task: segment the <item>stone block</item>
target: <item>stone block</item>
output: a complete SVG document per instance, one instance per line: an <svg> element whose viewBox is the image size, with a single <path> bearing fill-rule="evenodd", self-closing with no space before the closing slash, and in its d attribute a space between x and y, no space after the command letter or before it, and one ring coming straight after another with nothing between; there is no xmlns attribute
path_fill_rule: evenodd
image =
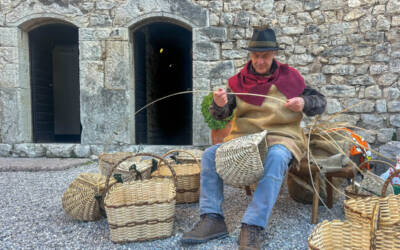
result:
<svg viewBox="0 0 400 250"><path fill-rule="evenodd" d="M380 88L378 87L380 86L373 85L375 86L370 86L365 89L365 97L368 98L374 99L378 99L382 97L382 92Z"/></svg>
<svg viewBox="0 0 400 250"><path fill-rule="evenodd" d="M303 9L303 3L302 1L292 0L286 0L286 11L290 13L294 13L301 12Z"/></svg>
<svg viewBox="0 0 400 250"><path fill-rule="evenodd" d="M369 67L369 65L367 64L361 64L357 66L356 67L356 74L359 75L368 75ZM373 78L369 77L368 81L375 83L375 80Z"/></svg>
<svg viewBox="0 0 400 250"><path fill-rule="evenodd" d="M229 36L231 40L237 40L244 39L246 36L246 30L245 28L241 28L233 27L231 28L230 29L230 36Z"/></svg>
<svg viewBox="0 0 400 250"><path fill-rule="evenodd" d="M41 144L31 143L22 143L20 144L15 144L14 147L14 152L20 157L27 157L31 158L38 157L42 157L46 155L46 150Z"/></svg>
<svg viewBox="0 0 400 250"><path fill-rule="evenodd" d="M395 59L391 61L389 65L390 71L390 72L395 73L400 73L400 59Z"/></svg>
<svg viewBox="0 0 400 250"><path fill-rule="evenodd" d="M324 111L328 114L333 114L341 111L342 109L342 107L340 103L337 99L327 98L327 102L326 111Z"/></svg>
<svg viewBox="0 0 400 250"><path fill-rule="evenodd" d="M20 87L19 84L20 84L19 79L19 69L18 64L13 64L3 63L5 64L0 64L0 88L15 88Z"/></svg>
<svg viewBox="0 0 400 250"><path fill-rule="evenodd" d="M245 50L223 50L222 53L222 58L225 59L240 59L247 58L248 52Z"/></svg>
<svg viewBox="0 0 400 250"><path fill-rule="evenodd" d="M104 88L104 63L101 61L80 61L80 85L81 85L80 89L82 93L86 93L88 95L93 95L97 94L100 90L100 89Z"/></svg>
<svg viewBox="0 0 400 250"><path fill-rule="evenodd" d="M18 64L18 52L17 47L0 47L0 64Z"/></svg>
<svg viewBox="0 0 400 250"><path fill-rule="evenodd" d="M72 152L75 145L76 144L43 144L43 148L44 146L47 150L46 151L46 157L53 158L68 158L72 157Z"/></svg>
<svg viewBox="0 0 400 250"><path fill-rule="evenodd" d="M387 111L387 107L386 100L382 99L381 100L377 100L376 103L376 111L379 113L386 113Z"/></svg>
<svg viewBox="0 0 400 250"><path fill-rule="evenodd" d="M355 126L358 122L360 119L360 115L356 114L347 114L341 113L340 115L336 116L329 121L333 123L336 122L344 122L350 125L351 125Z"/></svg>
<svg viewBox="0 0 400 250"><path fill-rule="evenodd" d="M351 46L345 45L347 46L338 46L334 48L324 51L323 55L326 56L352 56L354 52L353 47Z"/></svg>
<svg viewBox="0 0 400 250"><path fill-rule="evenodd" d="M308 64L314 61L314 57L308 54L300 54L298 55L294 55L289 58L288 63L291 65L303 65L303 66Z"/></svg>
<svg viewBox="0 0 400 250"><path fill-rule="evenodd" d="M379 147L379 148L378 152L389 158L394 159L399 155L400 149L400 142L398 141L391 141L387 143Z"/></svg>
<svg viewBox="0 0 400 250"><path fill-rule="evenodd" d="M321 0L320 7L321 10L339 10L344 8L345 6L345 1L339 0Z"/></svg>
<svg viewBox="0 0 400 250"><path fill-rule="evenodd" d="M352 65L326 65L322 67L322 73L329 74L350 75L353 75L355 71L355 67Z"/></svg>
<svg viewBox="0 0 400 250"><path fill-rule="evenodd" d="M384 86L389 86L396 82L398 78L398 75L393 73L388 73L381 75L378 79L378 84Z"/></svg>
<svg viewBox="0 0 400 250"><path fill-rule="evenodd" d="M400 101L389 101L388 104L388 112L400 112Z"/></svg>
<svg viewBox="0 0 400 250"><path fill-rule="evenodd" d="M80 59L83 60L102 60L103 58L103 52L102 43L99 41L82 41L81 43L80 41L80 46L79 51L80 49Z"/></svg>
<svg viewBox="0 0 400 250"><path fill-rule="evenodd" d="M112 26L112 20L109 14L91 14L89 18L89 27L108 27Z"/></svg>
<svg viewBox="0 0 400 250"><path fill-rule="evenodd" d="M384 36L385 38L384 32L379 31L375 32L368 30L371 32L367 32L365 35L365 40L369 42L381 43L384 42Z"/></svg>
<svg viewBox="0 0 400 250"><path fill-rule="evenodd" d="M210 79L208 78L193 78L193 89L200 90L209 90L210 88Z"/></svg>
<svg viewBox="0 0 400 250"><path fill-rule="evenodd" d="M376 28L378 31L386 31L390 30L391 23L390 22L385 16L380 15L377 17L377 21Z"/></svg>
<svg viewBox="0 0 400 250"><path fill-rule="evenodd" d="M18 44L18 35L19 33L18 28L12 28L4 27L0 27L0 47L16 47Z"/></svg>
<svg viewBox="0 0 400 250"><path fill-rule="evenodd" d="M352 10L348 13L345 15L344 20L347 21L351 21L359 19L359 18L364 16L367 13L363 10L365 9L354 9Z"/></svg>
<svg viewBox="0 0 400 250"><path fill-rule="evenodd" d="M98 144L99 145L94 144L92 145L90 145L90 150L92 154L92 155L96 155L97 156L105 152L105 148L104 145Z"/></svg>
<svg viewBox="0 0 400 250"><path fill-rule="evenodd" d="M391 100L398 99L400 96L400 92L399 88L395 87L388 87L390 88L385 88L383 92L384 99L385 98L389 100Z"/></svg>
<svg viewBox="0 0 400 250"><path fill-rule="evenodd" d="M233 25L234 21L234 15L231 13L223 13L221 19L221 23L225 25L225 26L229 26Z"/></svg>
<svg viewBox="0 0 400 250"><path fill-rule="evenodd" d="M315 74L310 74L304 75L304 77L306 85L315 87L316 88L320 88L321 86L326 84L327 82L325 75L320 73L313 73Z"/></svg>
<svg viewBox="0 0 400 250"><path fill-rule="evenodd" d="M393 16L392 19L391 25L394 26L400 26L400 15L398 16Z"/></svg>
<svg viewBox="0 0 400 250"><path fill-rule="evenodd" d="M78 144L73 148L72 155L77 157L80 158L89 158L91 155L90 145L86 145Z"/></svg>
<svg viewBox="0 0 400 250"><path fill-rule="evenodd" d="M355 97L356 93L355 91L355 87L344 85L325 85L327 86L322 86L321 89L320 89L323 94L328 97Z"/></svg>
<svg viewBox="0 0 400 250"><path fill-rule="evenodd" d="M389 69L388 65L382 64L374 64L370 66L370 74L372 75L376 75L384 73L388 71Z"/></svg>
<svg viewBox="0 0 400 250"><path fill-rule="evenodd" d="M220 58L220 50L218 45L214 43L210 42L195 42L193 48L193 59L196 60L208 61L209 60L219 60Z"/></svg>
<svg viewBox="0 0 400 250"><path fill-rule="evenodd" d="M330 84L331 83L335 85L341 85L345 84L345 80L347 80L343 77L338 75L332 75L330 80Z"/></svg>
<svg viewBox="0 0 400 250"><path fill-rule="evenodd" d="M6 157L10 156L12 148L12 145L6 144L0 144L0 157Z"/></svg>
<svg viewBox="0 0 400 250"><path fill-rule="evenodd" d="M232 61L212 62L207 62L195 61L194 64L194 77L207 78L227 78L233 75L234 73L234 65Z"/></svg>
<svg viewBox="0 0 400 250"><path fill-rule="evenodd" d="M308 11L311 11L319 8L320 6L320 0L309 0L304 2L304 9Z"/></svg>
<svg viewBox="0 0 400 250"><path fill-rule="evenodd" d="M131 120L132 114L130 113L129 102L129 97L125 90L115 90L102 89L95 95L89 95L85 92L81 91L81 118L83 130L82 133L82 144L109 143L125 143L129 145L131 137L128 124Z"/></svg>
<svg viewBox="0 0 400 250"><path fill-rule="evenodd" d="M350 98L352 99L347 99L345 100L343 105L344 109L348 109L350 113L351 112L361 113L372 112L374 111L375 103L375 102L368 100L362 100L355 98Z"/></svg>
<svg viewBox="0 0 400 250"><path fill-rule="evenodd" d="M207 124L204 120L204 118L201 112L201 108L195 108L193 111L193 124L195 125L193 128L193 145L209 145L211 144L210 135L210 130ZM203 96L197 95L193 97L194 108L195 107L201 107L202 97Z"/></svg>
<svg viewBox="0 0 400 250"><path fill-rule="evenodd" d="M245 27L249 27L248 26L250 22L251 13L246 11L240 11L236 16L234 24L237 26Z"/></svg>
<svg viewBox="0 0 400 250"><path fill-rule="evenodd" d="M255 11L260 14L264 15L272 12L274 8L274 0L262 0L260 1L255 3Z"/></svg>
<svg viewBox="0 0 400 250"><path fill-rule="evenodd" d="M400 128L400 114L393 114L395 115L390 115L390 123L391 125L396 127L399 128Z"/></svg>
<svg viewBox="0 0 400 250"><path fill-rule="evenodd" d="M303 26L298 26L296 27L283 27L282 32L285 35L296 35L303 34L305 29L305 27Z"/></svg>
<svg viewBox="0 0 400 250"><path fill-rule="evenodd" d="M400 1L398 0L389 0L387 4L386 11L389 14L399 14L400 12Z"/></svg>
<svg viewBox="0 0 400 250"><path fill-rule="evenodd" d="M97 27L99 28L80 28L79 31L79 40L82 41L89 41L108 40L122 40L127 41L129 38L129 30L126 28L101 28Z"/></svg>
<svg viewBox="0 0 400 250"><path fill-rule="evenodd" d="M107 49L105 55L105 62L104 66L105 70L105 87L109 89L128 89L130 82L130 73L129 56L130 52L129 43L126 41L107 41L106 47Z"/></svg>
<svg viewBox="0 0 400 250"><path fill-rule="evenodd" d="M208 10L201 6L199 6L195 4L190 1L166 1L170 6L170 11L174 14L178 16L181 16L189 20L198 26L201 27L207 26L208 22ZM143 2L153 2L151 1L147 1L147 0Z"/></svg>
<svg viewBox="0 0 400 250"><path fill-rule="evenodd" d="M365 126L365 128L381 128L385 126L385 121L382 116L373 114L362 114L361 117L361 119L363 127Z"/></svg>

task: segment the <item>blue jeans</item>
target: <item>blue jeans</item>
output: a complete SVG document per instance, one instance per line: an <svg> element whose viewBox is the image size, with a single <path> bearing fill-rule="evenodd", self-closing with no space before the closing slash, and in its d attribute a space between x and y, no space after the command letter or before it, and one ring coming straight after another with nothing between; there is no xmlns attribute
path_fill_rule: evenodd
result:
<svg viewBox="0 0 400 250"><path fill-rule="evenodd" d="M251 201L242 219L242 223L259 226L265 228L268 222L270 214L278 196L282 182L288 168L288 165L293 156L291 152L284 146L279 143L268 148L266 159L264 165L264 173L258 184ZM222 206L223 196L223 181L216 172L215 163L215 156L217 148L222 144L218 144L210 147L203 153L201 165L201 177L200 182L201 186L200 197L200 214L213 213L223 216Z"/></svg>

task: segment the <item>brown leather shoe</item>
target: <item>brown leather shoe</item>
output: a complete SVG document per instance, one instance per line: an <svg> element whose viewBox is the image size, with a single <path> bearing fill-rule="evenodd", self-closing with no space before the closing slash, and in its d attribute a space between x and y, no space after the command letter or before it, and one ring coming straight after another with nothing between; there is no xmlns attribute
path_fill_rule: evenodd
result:
<svg viewBox="0 0 400 250"><path fill-rule="evenodd" d="M241 230L238 241L239 245L239 250L257 250L261 249L261 242L260 238L261 232L263 229L261 227L252 225L242 224Z"/></svg>
<svg viewBox="0 0 400 250"><path fill-rule="evenodd" d="M215 215L203 214L200 220L191 231L184 233L182 237L181 242L185 244L196 244L205 242L209 240L223 237L228 235L227 228L225 223L223 217L213 216Z"/></svg>

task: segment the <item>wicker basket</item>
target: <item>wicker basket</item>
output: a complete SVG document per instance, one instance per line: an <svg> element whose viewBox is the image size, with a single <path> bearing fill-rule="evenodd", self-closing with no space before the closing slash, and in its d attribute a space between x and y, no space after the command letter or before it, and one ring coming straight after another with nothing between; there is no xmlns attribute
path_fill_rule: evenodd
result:
<svg viewBox="0 0 400 250"><path fill-rule="evenodd" d="M372 233L364 231L361 225L351 223L347 221L343 222L338 220L334 220L329 222L325 220L314 228L308 239L308 243L309 249L316 250L366 250L375 249L380 250L399 249L400 245L400 233L398 232L391 234L387 234L381 230L374 230Z"/></svg>
<svg viewBox="0 0 400 250"><path fill-rule="evenodd" d="M114 172L115 178L118 179L120 178L122 182L126 182L131 180L135 180L137 175L141 175L142 179L149 179L151 175L152 161L148 160L141 161L141 157L133 157L129 159L120 163ZM124 158L129 157L133 155L133 153L127 152L116 152L118 153L104 154L99 155L99 171L102 175L107 176L114 165L119 161Z"/></svg>
<svg viewBox="0 0 400 250"><path fill-rule="evenodd" d="M170 164L176 172L177 183L176 190L176 203L191 203L199 201L200 189L200 163L197 159L196 156L189 152L182 150L171 150L161 157L165 159L169 155L176 153L185 153L193 158L191 159L196 161L193 163L188 163L178 164L176 163ZM165 165L161 164L158 169L158 170L152 173L152 176L167 177L171 177L171 173Z"/></svg>
<svg viewBox="0 0 400 250"><path fill-rule="evenodd" d="M187 149L189 150L184 150L177 152L176 159L178 162L183 163L191 163L196 164L200 162L201 164L202 155L204 151L203 150L195 149ZM188 154L189 153L191 154Z"/></svg>
<svg viewBox="0 0 400 250"><path fill-rule="evenodd" d="M64 193L62 199L62 206L67 214L68 214L73 218L78 220L87 221L92 221L100 219L102 216L99 205L101 202L100 198L105 188L106 177L101 175L97 173L80 173L76 179L72 182ZM116 181L114 178L110 180L110 185L113 185Z"/></svg>
<svg viewBox="0 0 400 250"><path fill-rule="evenodd" d="M171 171L174 178L153 178L141 181L133 181L115 184L109 191L108 184L111 174L107 176L106 186L104 193L105 197L104 202L108 220L111 238L112 241L118 243L159 239L168 237L172 234L175 210L175 200L176 194L175 190L176 182L176 175L174 170L161 157L146 153L140 153L133 156L151 156L165 162ZM129 157L121 159L121 162L130 158ZM114 168L120 163L118 161Z"/></svg>
<svg viewBox="0 0 400 250"><path fill-rule="evenodd" d="M216 164L216 170L218 174L224 181L227 184L238 187L248 186L258 181L262 177L264 170L263 164L267 150L267 146L266 139L267 131L262 131L262 132L239 137L231 140L223 144L217 149L215 158Z"/></svg>
<svg viewBox="0 0 400 250"><path fill-rule="evenodd" d="M379 205L381 211L381 215L379 223L379 227L384 233L390 234L396 232L400 232L400 195L390 195L385 198L386 190L393 177L400 173L400 170L396 170L385 182L383 186L381 195L384 197L370 196L372 197L353 199L345 200L344 205L346 219L355 224L359 224L366 228L369 228L373 214L373 210L374 206Z"/></svg>

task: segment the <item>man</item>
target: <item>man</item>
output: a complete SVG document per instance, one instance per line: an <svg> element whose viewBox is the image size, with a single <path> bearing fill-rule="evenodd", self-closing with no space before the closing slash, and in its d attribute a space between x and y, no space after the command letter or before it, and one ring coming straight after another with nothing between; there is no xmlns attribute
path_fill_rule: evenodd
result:
<svg viewBox="0 0 400 250"><path fill-rule="evenodd" d="M275 60L276 51L281 49L277 44L275 34L272 29L256 29L247 49L250 53L250 60L239 73L230 78L228 82L228 91L220 89L213 93L214 101L210 107L211 114L218 119L222 119L234 113L231 130L225 141L249 134L267 130L268 134L267 138L268 150L264 166L264 174L258 182L252 199L242 219L242 226L238 241L241 249L260 249L261 243L259 238L261 230L266 227L270 214L279 193L281 185L289 164L292 159L300 161L305 151L303 131L300 127L303 112L308 116L320 114L324 111L326 104L324 96L312 88L305 86L304 80L297 70ZM216 172L215 165L215 154L220 144L207 148L203 154L201 171L200 220L191 231L183 234L182 243L201 243L211 239L222 237L228 234L221 207L223 199L223 182ZM269 96L274 98L245 95L228 95L226 91L236 93L252 93ZM282 99L285 103L274 100L276 98Z"/></svg>

